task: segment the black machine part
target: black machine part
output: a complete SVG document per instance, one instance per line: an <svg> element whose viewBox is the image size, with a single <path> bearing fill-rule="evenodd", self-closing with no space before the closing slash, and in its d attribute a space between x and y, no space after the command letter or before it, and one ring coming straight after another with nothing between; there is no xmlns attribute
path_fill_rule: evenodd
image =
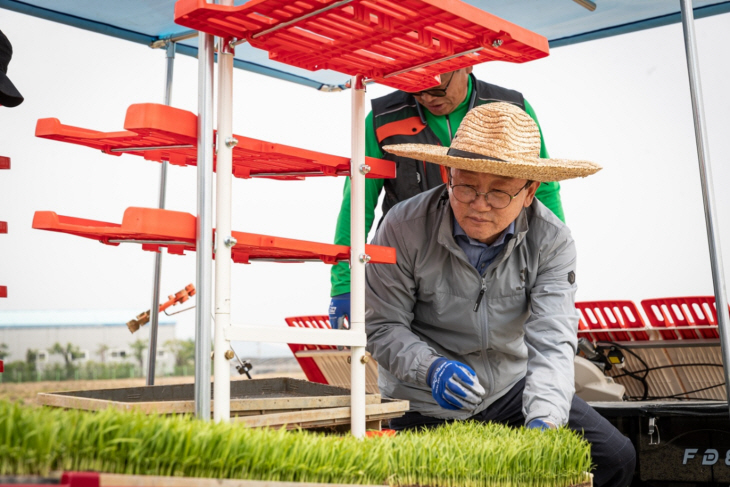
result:
<svg viewBox="0 0 730 487"><path fill-rule="evenodd" d="M728 486L730 482L730 420L727 413L727 403L722 401L646 401L648 402L590 403L596 410L618 428L621 432L632 440L637 452L637 468L632 487L656 487L660 486L675 487Z"/></svg>
<svg viewBox="0 0 730 487"><path fill-rule="evenodd" d="M609 371L615 366L619 368L623 367L625 359L623 354L618 347L612 344L601 345L592 343L585 338L578 338L578 352L583 354L587 360L591 361L604 371Z"/></svg>

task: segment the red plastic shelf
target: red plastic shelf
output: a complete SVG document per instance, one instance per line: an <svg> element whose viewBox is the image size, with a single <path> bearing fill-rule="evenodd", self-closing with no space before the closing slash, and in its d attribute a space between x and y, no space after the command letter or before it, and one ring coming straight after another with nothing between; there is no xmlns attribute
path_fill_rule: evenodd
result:
<svg viewBox="0 0 730 487"><path fill-rule="evenodd" d="M642 300L641 304L652 326L659 329L663 338L667 340L683 339L687 340L698 339L716 339L720 337L717 330L718 322L716 305L714 296L691 296L689 297L678 297L658 298Z"/></svg>
<svg viewBox="0 0 730 487"><path fill-rule="evenodd" d="M328 69L351 75L363 75L380 83L406 91L420 91L440 84L435 78L439 74L488 61L526 62L547 56L549 49L546 38L467 4L453 0L314 0L293 2L289 0L252 0L241 6L226 6L207 4L205 0L179 0L175 7L175 22L193 29L226 38L244 39L254 47L268 51L270 59L312 71Z"/></svg>
<svg viewBox="0 0 730 487"><path fill-rule="evenodd" d="M575 305L580 315L578 337L584 336L593 341L642 341L649 340L646 326L634 302L629 300L606 300L604 301L594 301L576 302ZM593 330L601 330L599 333Z"/></svg>
<svg viewBox="0 0 730 487"><path fill-rule="evenodd" d="M58 215L54 212L46 211L35 212L32 228L66 233L92 239L111 245L119 245L118 240L141 242L143 250L159 252L162 247L167 248L168 253L183 255L185 251L194 251L196 247L196 217L188 213L167 210L130 207L125 212L121 224L110 223ZM232 249L232 260L237 263L248 263L252 260L264 259L299 262L307 260L319 260L328 264L350 259L350 247L346 246L320 243L233 231L232 235L238 242ZM396 249L380 246L366 245L366 252L371 258L370 263L396 263Z"/></svg>
<svg viewBox="0 0 730 487"><path fill-rule="evenodd" d="M189 166L197 165L197 116L191 112L159 104L135 104L128 107L123 132L102 132L65 125L55 118L39 119L36 128L36 137L77 144L100 150L110 155L132 154L142 156L147 160L168 161L174 165ZM240 178L263 177L288 180L311 176L327 176L350 175L350 159L235 135L238 142L233 151L233 175ZM395 178L395 166L393 162L374 158L366 157L366 163L371 169L366 178Z"/></svg>

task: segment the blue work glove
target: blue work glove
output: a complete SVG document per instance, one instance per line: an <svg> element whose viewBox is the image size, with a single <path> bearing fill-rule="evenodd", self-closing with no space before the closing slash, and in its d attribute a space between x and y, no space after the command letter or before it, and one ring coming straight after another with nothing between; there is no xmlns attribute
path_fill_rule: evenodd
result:
<svg viewBox="0 0 730 487"><path fill-rule="evenodd" d="M463 410L472 411L481 403L485 390L479 383L475 373L471 368L459 362L442 358L436 360L429 369L427 380L432 389L432 395L439 405L443 408L451 410Z"/></svg>
<svg viewBox="0 0 730 487"><path fill-rule="evenodd" d="M545 421L540 419L532 419L526 426L526 428L531 429L537 429L544 430L549 429L556 428L556 425L550 422Z"/></svg>
<svg viewBox="0 0 730 487"><path fill-rule="evenodd" d="M332 329L349 329L350 301L350 292L331 297L329 309L329 319Z"/></svg>

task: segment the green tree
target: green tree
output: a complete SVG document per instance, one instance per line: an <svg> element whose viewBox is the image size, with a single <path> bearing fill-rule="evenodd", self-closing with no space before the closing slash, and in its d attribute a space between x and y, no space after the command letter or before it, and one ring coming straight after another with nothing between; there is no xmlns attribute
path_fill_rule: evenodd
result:
<svg viewBox="0 0 730 487"><path fill-rule="evenodd" d="M69 342L64 348L58 341L50 348L50 353L63 356L67 379L68 378L73 378L76 367L73 361L83 356L79 348Z"/></svg>
<svg viewBox="0 0 730 487"><path fill-rule="evenodd" d="M9 351L7 350L9 349L8 345L4 343L0 343L0 360L4 360L6 357L10 355Z"/></svg>
<svg viewBox="0 0 730 487"><path fill-rule="evenodd" d="M26 354L26 362L31 365L35 366L37 362L38 356L38 350L36 349L27 349Z"/></svg>
<svg viewBox="0 0 730 487"><path fill-rule="evenodd" d="M133 355L139 364L140 370L144 370L144 353L148 348L148 340L144 339L139 339L129 345L133 351Z"/></svg>
<svg viewBox="0 0 730 487"><path fill-rule="evenodd" d="M184 340L176 339L169 340L163 345L175 356L175 367L194 366L195 350L195 343L193 339Z"/></svg>

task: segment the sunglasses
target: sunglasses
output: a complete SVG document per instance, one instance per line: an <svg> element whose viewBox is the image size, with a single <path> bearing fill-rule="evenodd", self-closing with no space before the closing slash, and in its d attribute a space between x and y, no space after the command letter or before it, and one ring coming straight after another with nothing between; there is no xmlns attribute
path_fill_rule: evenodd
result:
<svg viewBox="0 0 730 487"><path fill-rule="evenodd" d="M420 97L426 94L430 96L437 97L442 97L446 96L448 88L450 84L454 77L453 72L451 77L444 88L429 89L413 93L410 93L415 97Z"/></svg>

